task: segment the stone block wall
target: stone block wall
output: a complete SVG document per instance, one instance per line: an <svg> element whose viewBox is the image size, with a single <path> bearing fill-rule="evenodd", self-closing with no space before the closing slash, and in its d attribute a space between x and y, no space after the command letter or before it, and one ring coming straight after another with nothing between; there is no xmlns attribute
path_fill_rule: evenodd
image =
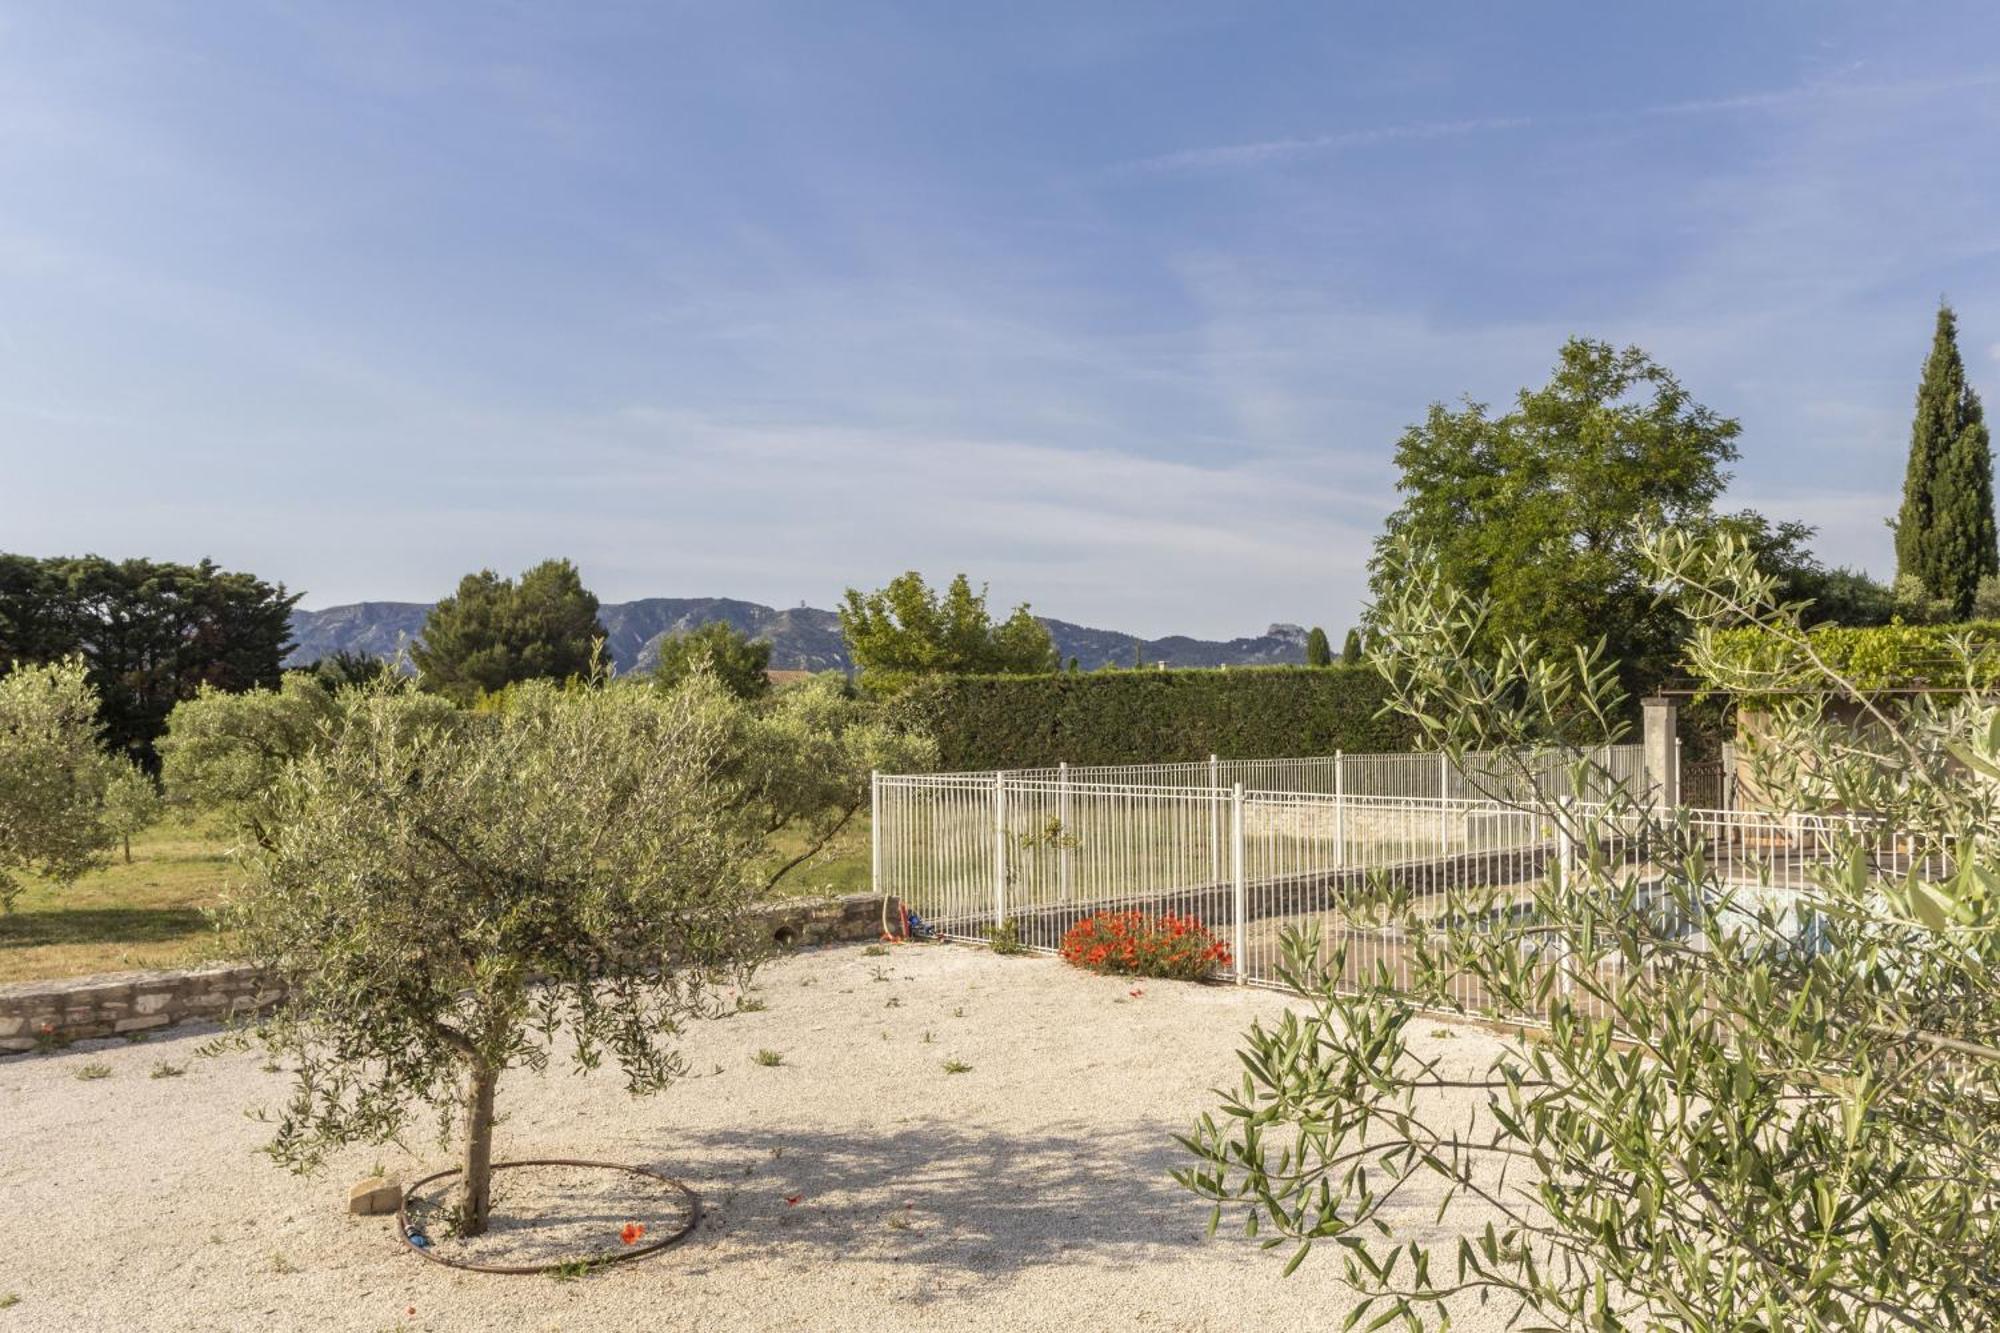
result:
<svg viewBox="0 0 2000 1333"><path fill-rule="evenodd" d="M223 964L187 970L125 972L0 986L0 1055L20 1054L44 1046L91 1038L127 1036L190 1021L222 1021L263 1011L276 1003L283 993L261 969L247 964ZM753 918L775 948L786 949L877 938L882 928L882 899L872 894L842 898L779 901L757 907Z"/></svg>
<svg viewBox="0 0 2000 1333"><path fill-rule="evenodd" d="M276 1002L281 993L259 968L245 964L227 964L188 970L119 973L0 986L0 1053L13 1054L35 1049L38 1044L63 1043L86 1038L129 1035L192 1020L223 1020L258 1011Z"/></svg>

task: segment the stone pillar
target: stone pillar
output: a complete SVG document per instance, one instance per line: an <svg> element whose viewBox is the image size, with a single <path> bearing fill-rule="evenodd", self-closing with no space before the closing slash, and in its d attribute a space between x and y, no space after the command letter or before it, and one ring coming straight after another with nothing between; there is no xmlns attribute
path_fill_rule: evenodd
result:
<svg viewBox="0 0 2000 1333"><path fill-rule="evenodd" d="M1677 704L1668 698L1654 697L1644 700L1642 705L1643 727L1642 750L1643 770L1647 797L1663 810L1671 811L1680 805L1679 749L1677 731Z"/></svg>

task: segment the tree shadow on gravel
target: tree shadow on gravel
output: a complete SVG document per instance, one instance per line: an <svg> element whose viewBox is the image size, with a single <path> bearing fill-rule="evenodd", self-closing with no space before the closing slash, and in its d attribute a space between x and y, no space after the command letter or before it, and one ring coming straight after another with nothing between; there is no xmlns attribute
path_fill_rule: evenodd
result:
<svg viewBox="0 0 2000 1333"><path fill-rule="evenodd" d="M1062 1124L1035 1138L997 1133L969 1133L935 1122L869 1132L739 1130L699 1133L650 1166L685 1180L703 1195L704 1223L689 1245L748 1244L807 1261L830 1259L912 1265L976 1278L1038 1265L1086 1262L1098 1267L1158 1263L1170 1250L1204 1244L1208 1210L1198 1198L1173 1182L1168 1172L1192 1160L1156 1125L1115 1130Z"/></svg>
<svg viewBox="0 0 2000 1333"><path fill-rule="evenodd" d="M1210 1205L1172 1180L1170 1172L1195 1161L1157 1123L1110 1128L1071 1122L1032 1137L923 1122L869 1132L741 1130L695 1132L648 1166L684 1180L702 1195L703 1223L682 1245L690 1277L726 1265L746 1251L804 1266L831 1262L896 1266L933 1285L935 1298L969 1291L978 1283L1036 1267L1077 1265L1101 1272L1168 1264L1203 1247L1237 1248L1245 1259L1261 1259L1274 1277L1290 1247L1265 1257L1243 1235L1241 1209L1230 1209L1216 1237L1207 1234ZM1454 1236L1467 1220L1460 1208L1439 1219L1437 1185L1391 1202L1383 1217L1413 1233Z"/></svg>

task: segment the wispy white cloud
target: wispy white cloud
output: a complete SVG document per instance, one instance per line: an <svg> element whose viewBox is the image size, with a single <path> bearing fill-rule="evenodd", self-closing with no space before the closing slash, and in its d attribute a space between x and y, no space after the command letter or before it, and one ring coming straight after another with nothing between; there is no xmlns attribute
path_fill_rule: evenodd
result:
<svg viewBox="0 0 2000 1333"><path fill-rule="evenodd" d="M1297 159L1386 144L1489 135L1528 129L1562 129L1644 118L1712 115L1784 108L1817 101L1939 96L2000 84L2000 71L1983 70L1907 80L1869 82L1826 77L1809 83L1726 96L1684 100L1624 109L1610 109L1538 116L1499 114L1451 120L1410 122L1310 135L1283 137L1175 151L1137 159L1116 169L1126 173L1180 173L1254 168L1280 164Z"/></svg>
<svg viewBox="0 0 2000 1333"><path fill-rule="evenodd" d="M1280 138L1172 152L1127 163L1124 169L1134 172L1181 172L1264 166L1308 156L1401 142L1432 140L1498 133L1530 127L1535 122L1526 116L1500 116L1451 121L1422 122L1374 127L1303 137Z"/></svg>

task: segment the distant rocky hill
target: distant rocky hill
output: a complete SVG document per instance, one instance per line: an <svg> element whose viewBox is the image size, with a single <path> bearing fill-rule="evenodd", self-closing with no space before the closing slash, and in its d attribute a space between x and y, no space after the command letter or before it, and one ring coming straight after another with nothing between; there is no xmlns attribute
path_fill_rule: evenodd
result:
<svg viewBox="0 0 2000 1333"><path fill-rule="evenodd" d="M794 670L848 670L852 666L835 612L807 607L780 609L727 598L651 598L601 605L600 618L607 632L607 651L619 673L646 672L656 663L661 638L717 619L772 645L771 667ZM1133 664L1135 656L1149 666L1162 663L1173 666L1268 665L1304 662L1305 629L1276 623L1259 636L1213 642L1179 635L1155 640L1043 618L1064 663L1074 656L1082 668ZM294 610L292 624L296 645L286 663L300 666L341 650L391 658L420 635L429 604L402 602L364 602L315 610Z"/></svg>

